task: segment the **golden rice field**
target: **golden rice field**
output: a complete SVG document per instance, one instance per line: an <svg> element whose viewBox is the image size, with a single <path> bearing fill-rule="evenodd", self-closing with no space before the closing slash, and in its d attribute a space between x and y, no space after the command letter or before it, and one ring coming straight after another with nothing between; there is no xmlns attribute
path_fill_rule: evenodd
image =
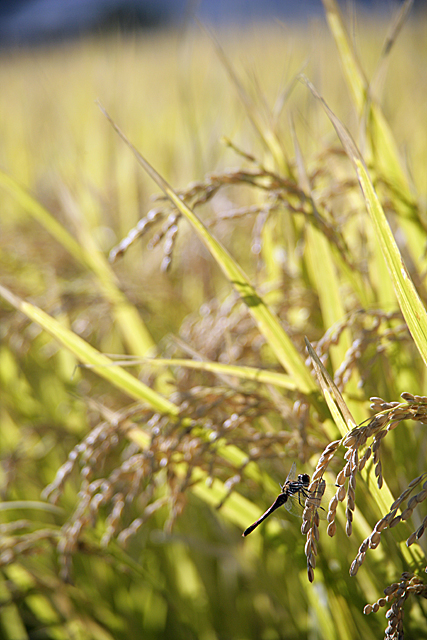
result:
<svg viewBox="0 0 427 640"><path fill-rule="evenodd" d="M232 640L426 638L427 358L427 141L427 22L423 16L340 14L334 0L324 0L326 20L298 26L278 23L212 33L198 27L126 36L118 34L32 50L0 52L0 638L7 640ZM303 518L279 508L246 537L241 535L278 497ZM283 485L292 465L312 479Z"/></svg>

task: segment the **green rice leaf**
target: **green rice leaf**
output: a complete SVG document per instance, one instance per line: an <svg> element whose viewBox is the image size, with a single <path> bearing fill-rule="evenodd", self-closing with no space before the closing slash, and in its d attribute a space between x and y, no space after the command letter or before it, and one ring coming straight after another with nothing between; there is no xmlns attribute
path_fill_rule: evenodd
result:
<svg viewBox="0 0 427 640"><path fill-rule="evenodd" d="M49 512L59 514L63 514L64 510L56 505L46 502L26 500L12 500L10 501L5 501L0 503L0 511L15 510L13 509L20 510L25 509L32 510L37 510Z"/></svg>
<svg viewBox="0 0 427 640"><path fill-rule="evenodd" d="M306 337L305 341L320 385L326 401L331 412L333 418L342 436L347 435L348 431L355 427L356 423L339 390L310 343Z"/></svg>
<svg viewBox="0 0 427 640"><path fill-rule="evenodd" d="M415 288L392 233L380 202L374 188L366 166L358 149L349 132L335 115L315 89L312 84L305 81L315 97L319 100L332 123L343 146L356 171L358 179L374 228L376 236L386 262L399 305L418 350L425 364L427 365L427 315L423 304Z"/></svg>
<svg viewBox="0 0 427 640"><path fill-rule="evenodd" d="M73 257L78 262L86 265L86 258L84 250L79 244L68 232L26 189L10 176L4 172L0 170L0 184L20 205L25 210L47 230Z"/></svg>
<svg viewBox="0 0 427 640"><path fill-rule="evenodd" d="M125 366L132 366L144 364L153 367L171 367L175 366L204 371L212 373L221 376L228 376L258 383L273 385L290 390L295 390L296 386L295 381L288 375L272 371L246 366L229 365L215 362L176 358L172 359L156 358L127 358L114 361L112 365Z"/></svg>
<svg viewBox="0 0 427 640"><path fill-rule="evenodd" d="M155 410L174 416L178 414L178 407L154 391L122 368L112 366L112 361L71 331L63 326L56 320L37 307L20 299L0 284L0 296L14 307L40 326L72 353L73 353L80 362L91 366L95 371L99 375L133 398L146 403Z"/></svg>
<svg viewBox="0 0 427 640"><path fill-rule="evenodd" d="M339 281L336 268L332 256L331 245L325 236L313 223L308 223L306 234L307 250L306 252L313 279L315 283L323 318L324 327L328 329L344 318L345 312L339 287ZM314 216L319 216L303 157L293 125L292 127L293 135L300 186L311 200ZM333 347L330 355L332 363L336 368L341 364L350 345L348 332L344 332L339 344Z"/></svg>
<svg viewBox="0 0 427 640"><path fill-rule="evenodd" d="M413 217L414 201L409 186L407 177L403 169L394 137L380 107L372 98L370 87L354 51L347 32L336 0L323 0L327 20L338 50L345 79L350 90L358 113L361 117L365 110L368 123L367 133L371 144L371 151L375 159L374 163L376 171L380 172L399 196L396 200L396 206L406 217ZM404 17L402 12L402 21Z"/></svg>
<svg viewBox="0 0 427 640"><path fill-rule="evenodd" d="M132 353L144 355L154 347L154 342L136 310L119 289L115 274L111 269L106 259L92 240L92 246L84 247L57 221L51 213L32 196L29 192L10 176L0 170L0 186L10 193L23 209L43 226L70 254L75 260L95 275L103 295L111 302L113 309L113 314L120 328L124 340Z"/></svg>

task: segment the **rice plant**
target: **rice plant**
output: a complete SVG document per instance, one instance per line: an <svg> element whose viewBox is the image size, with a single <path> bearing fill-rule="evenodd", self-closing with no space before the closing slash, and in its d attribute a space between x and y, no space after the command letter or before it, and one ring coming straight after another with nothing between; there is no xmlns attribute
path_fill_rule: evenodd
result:
<svg viewBox="0 0 427 640"><path fill-rule="evenodd" d="M426 419L427 405L424 370L427 361L425 141L420 133L426 114L426 86L413 70L426 53L425 23L411 20L409 1L389 25L363 23L356 45L334 0L323 0L329 31L318 25L295 36L282 25L216 37L206 32L170 44L177 35L85 42L52 52L18 53L3 63L2 172L0 407L1 453L0 490L0 629L4 638L306 638L425 638ZM303 519L277 508L267 520L257 521L278 494L280 503L294 502ZM152 46L159 52L155 67L141 67ZM31 91L31 110L24 113L22 96ZM300 477L283 482L294 464ZM46 78L44 85L33 80L35 70Z"/></svg>

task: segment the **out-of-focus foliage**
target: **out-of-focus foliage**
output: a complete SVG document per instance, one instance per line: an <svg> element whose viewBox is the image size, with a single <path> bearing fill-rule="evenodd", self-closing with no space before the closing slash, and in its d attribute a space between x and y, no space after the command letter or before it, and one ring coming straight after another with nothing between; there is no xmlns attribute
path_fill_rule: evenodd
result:
<svg viewBox="0 0 427 640"><path fill-rule="evenodd" d="M0 314L0 635L8 640L34 639L231 638L379 638L385 626L382 616L362 612L406 571L421 576L425 563L425 489L412 486L416 500L404 505L408 483L426 471L425 384L422 331L413 341L404 317L417 312L415 297L406 297L405 272L390 279L385 260L403 259L423 306L426 302L426 159L427 85L419 63L427 54L426 22L408 22L387 55L380 54L389 27L386 20L350 24L348 40L333 2L324 0L330 31L321 23L309 27L265 26L220 35L222 49L200 30L88 41L43 50L3 53L0 62L0 268L2 291ZM274 499L294 459L302 471L327 470L326 479L339 482L327 532L321 521L305 549L299 520L281 511L244 540L240 534ZM338 429L311 374L304 337L316 348L356 423L377 416L345 438L346 460ZM405 637L427 638L423 584L405 573L400 589L389 587L389 597L404 598L391 617L398 626L403 605ZM150 203L155 187L94 102L97 98L135 146L174 188L183 203L179 211L162 196ZM330 107L343 148L322 108L297 75L303 70ZM386 214L397 246L381 235ZM139 221L137 242L119 243ZM350 131L361 155L349 153L350 140L341 123ZM111 266L107 253L118 244L120 258ZM342 75L340 59L346 69L355 62L353 75ZM307 581L307 557L315 567ZM135 377L122 370L131 363Z"/></svg>

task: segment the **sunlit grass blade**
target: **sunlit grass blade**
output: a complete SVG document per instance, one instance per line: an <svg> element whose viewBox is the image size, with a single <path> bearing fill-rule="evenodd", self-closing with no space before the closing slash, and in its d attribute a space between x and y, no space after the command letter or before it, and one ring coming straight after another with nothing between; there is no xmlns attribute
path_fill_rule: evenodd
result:
<svg viewBox="0 0 427 640"><path fill-rule="evenodd" d="M0 503L0 511L17 510L38 510L52 513L61 514L65 513L63 509L53 504L46 502L26 500L13 500L9 501L5 501Z"/></svg>
<svg viewBox="0 0 427 640"><path fill-rule="evenodd" d="M343 72L360 117L367 108L368 110L367 119L368 123L367 132L371 145L371 151L375 159L374 163L376 172L381 173L399 196L396 200L396 206L405 216L413 218L414 212L414 200L410 190L407 177L403 169L395 139L379 105L373 100L368 83L350 41L336 0L323 0L327 20L338 50ZM406 15L409 8L403 7L401 14L402 21ZM407 0L406 5L411 4Z"/></svg>
<svg viewBox="0 0 427 640"><path fill-rule="evenodd" d="M354 102L359 113L362 113L367 97L367 82L359 62L354 52L344 25L340 10L336 0L322 0L325 10L327 21L331 32L334 38L339 53L341 65L348 85L352 93Z"/></svg>
<svg viewBox="0 0 427 640"><path fill-rule="evenodd" d="M149 367L171 367L175 366L198 370L213 373L219 376L226 376L238 378L250 382L254 382L262 384L269 384L290 390L296 390L296 383L290 376L280 373L252 367L236 365L231 365L207 361L176 358L172 359L158 358L133 358L120 359L120 356L118 360L113 360L112 364L119 366L135 366L143 364Z"/></svg>
<svg viewBox="0 0 427 640"><path fill-rule="evenodd" d="M340 607L335 607L333 615L329 606L326 608L316 592L311 589L307 589L307 596L313 616L315 616L317 628L317 632L321 638L328 638L328 640L343 640L341 633L342 627L337 625L336 620L337 616L341 617L340 614ZM319 580L319 568L316 575L316 580ZM328 604L330 601L330 595L328 590ZM348 640L346 636L345 640Z"/></svg>
<svg viewBox="0 0 427 640"><path fill-rule="evenodd" d="M102 377L134 399L144 402L156 410L174 416L178 414L178 407L138 380L128 372L119 367L112 366L112 361L70 330L66 328L39 308L19 298L4 287L0 285L0 296L10 304L40 326L72 353L73 353L80 362L92 366L96 373Z"/></svg>
<svg viewBox="0 0 427 640"><path fill-rule="evenodd" d="M306 239L307 243L306 256L318 296L325 330L344 320L346 313L340 289L340 279L338 273L338 265L344 266L345 261L340 259L337 252L333 253L331 244L325 235L316 226L313 221L307 225ZM298 172L300 185L311 200L314 216L319 216L319 214L302 154L295 131L292 126ZM341 366L351 345L351 337L350 332L347 328L342 334L337 345L331 346L329 355L334 370ZM347 387L347 394L356 396L357 391L358 375L355 370ZM353 402L355 411L360 410L360 406Z"/></svg>
<svg viewBox="0 0 427 640"><path fill-rule="evenodd" d="M75 260L95 275L103 295L112 303L112 312L121 330L123 338L131 352L140 355L144 355L154 347L154 343L148 331L136 310L119 289L116 277L103 254L94 245L89 248L81 246L67 230L64 226L59 223L50 212L33 197L29 192L10 176L0 170L0 185L7 190L29 215L40 223L66 250Z"/></svg>
<svg viewBox="0 0 427 640"><path fill-rule="evenodd" d="M234 260L227 250L209 232L197 215L183 202L172 188L137 150L104 109L100 106L102 111L123 141L128 145L141 165L180 212L187 218L226 276L243 300L265 338L279 361L294 379L299 390L304 393L314 392L316 388L314 381L301 356L280 324L278 319L258 294L241 268Z"/></svg>
<svg viewBox="0 0 427 640"><path fill-rule="evenodd" d="M339 290L339 282L332 256L330 244L324 234L312 224L308 223L307 228L307 257L309 261L319 300L325 329L329 329L334 324L344 318L345 312L342 302L342 297ZM296 162L300 186L311 200L314 217L318 214L306 168L294 127L292 129L295 150ZM334 366L338 367L341 363L350 344L346 331L337 346L331 351L331 359ZM339 357L339 362L335 356Z"/></svg>
<svg viewBox="0 0 427 640"><path fill-rule="evenodd" d="M396 243L365 165L360 157L355 157L354 161L363 194L389 269L398 301L406 322L420 354L427 366L427 316L425 308L416 290Z"/></svg>
<svg viewBox="0 0 427 640"><path fill-rule="evenodd" d="M373 223L374 229L388 268L399 305L418 350L425 364L427 365L427 316L426 311L411 279L392 233L362 157L356 145L349 132L335 115L315 89L312 84L306 81L313 94L319 101L331 121L348 156L355 168L369 214Z"/></svg>
<svg viewBox="0 0 427 640"><path fill-rule="evenodd" d="M320 385L326 401L333 417L342 436L345 436L348 432L356 426L356 422L353 417L338 388L331 377L306 337L305 341L310 356Z"/></svg>
<svg viewBox="0 0 427 640"><path fill-rule="evenodd" d="M409 15L414 3L414 0L404 0L401 5L400 9L399 9L395 19L390 26L390 30L386 37L381 54L381 61L384 61L388 56L393 46Z"/></svg>
<svg viewBox="0 0 427 640"><path fill-rule="evenodd" d="M68 232L28 191L9 175L0 170L0 184L19 204L28 213L44 227L70 254L78 262L86 265L86 259L85 252L79 244Z"/></svg>

